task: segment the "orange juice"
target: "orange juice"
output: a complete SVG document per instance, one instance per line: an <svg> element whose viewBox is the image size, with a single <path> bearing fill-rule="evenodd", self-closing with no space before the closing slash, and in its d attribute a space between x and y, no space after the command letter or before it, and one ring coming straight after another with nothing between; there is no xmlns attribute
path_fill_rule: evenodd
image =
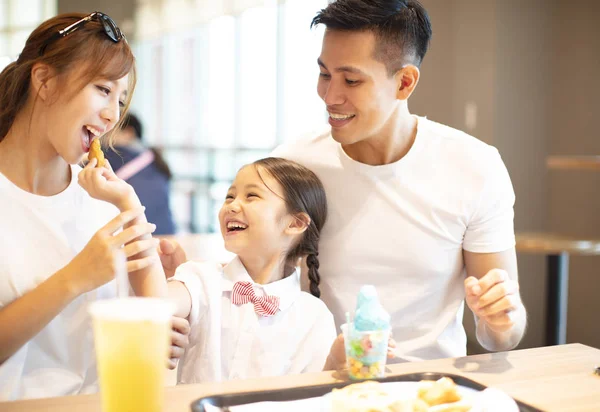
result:
<svg viewBox="0 0 600 412"><path fill-rule="evenodd" d="M168 302L150 298L127 298L94 303L91 311L94 321L95 344L103 407L104 412L131 412L135 411L158 412L163 411L164 385L170 333L170 319L174 307Z"/></svg>

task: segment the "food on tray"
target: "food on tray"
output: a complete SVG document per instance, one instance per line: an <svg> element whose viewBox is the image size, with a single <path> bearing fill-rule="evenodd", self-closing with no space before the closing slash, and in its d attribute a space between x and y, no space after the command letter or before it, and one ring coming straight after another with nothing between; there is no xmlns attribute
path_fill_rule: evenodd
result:
<svg viewBox="0 0 600 412"><path fill-rule="evenodd" d="M346 326L347 330L345 334L346 354L349 371L349 376L353 379L370 379L384 376L390 326L390 316L380 304L375 288L370 285L365 285L360 289L357 301L357 307L353 322L349 322Z"/></svg>
<svg viewBox="0 0 600 412"><path fill-rule="evenodd" d="M100 145L100 141L98 138L94 138L91 144L88 156L89 161L90 161L95 158L97 159L97 163L96 167L103 167L105 163L105 158Z"/></svg>
<svg viewBox="0 0 600 412"><path fill-rule="evenodd" d="M457 386L451 378L444 377L436 381L424 381L419 389L418 394L419 398L431 405L437 405L460 401L461 397L457 391Z"/></svg>
<svg viewBox="0 0 600 412"><path fill-rule="evenodd" d="M341 389L333 389L332 394L332 412L339 412L343 411L350 412L466 412L471 410L472 406L469 400L462 397L458 390L458 386L449 378L442 378L437 381L421 381L416 394L412 397L399 397L380 383L375 381L367 381L349 385Z"/></svg>
<svg viewBox="0 0 600 412"><path fill-rule="evenodd" d="M332 412L426 412L428 406L424 401L417 399L399 399L385 389L379 382L373 381L367 381L360 383L352 384L341 389L334 389L332 393Z"/></svg>

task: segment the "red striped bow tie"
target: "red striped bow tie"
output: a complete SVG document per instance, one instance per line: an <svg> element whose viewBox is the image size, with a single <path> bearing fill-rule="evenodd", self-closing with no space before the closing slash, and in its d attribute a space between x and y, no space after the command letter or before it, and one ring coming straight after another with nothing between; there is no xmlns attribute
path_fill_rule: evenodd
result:
<svg viewBox="0 0 600 412"><path fill-rule="evenodd" d="M251 302L254 306L255 313L261 316L271 316L276 314L279 309L279 305L280 301L279 297L269 295L262 297L257 296L254 290L253 284L250 282L244 281L242 282L236 282L233 287L232 292L232 302L237 305L245 304Z"/></svg>

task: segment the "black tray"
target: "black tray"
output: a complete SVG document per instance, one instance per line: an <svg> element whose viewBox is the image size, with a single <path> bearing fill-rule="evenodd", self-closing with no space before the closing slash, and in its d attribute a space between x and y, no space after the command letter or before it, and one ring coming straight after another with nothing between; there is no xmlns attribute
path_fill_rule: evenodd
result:
<svg viewBox="0 0 600 412"><path fill-rule="evenodd" d="M193 412L206 412L205 405L211 405L217 407L224 408L265 401L280 402L304 399L322 396L330 392L335 388L341 388L352 383L351 380L337 383L277 390L257 391L231 394L213 395L202 398L195 401L190 405ZM374 380L382 382L418 381L425 380L437 380L443 377L449 377L453 379L456 384L477 390L483 390L487 388L486 386L464 377L457 375L442 373L427 372L399 375ZM543 412L543 411L520 401L515 400L521 412Z"/></svg>

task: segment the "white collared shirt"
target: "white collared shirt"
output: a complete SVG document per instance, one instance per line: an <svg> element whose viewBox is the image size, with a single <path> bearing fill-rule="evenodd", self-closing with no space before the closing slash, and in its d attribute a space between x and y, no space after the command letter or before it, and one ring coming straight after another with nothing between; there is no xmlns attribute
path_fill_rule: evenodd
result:
<svg viewBox="0 0 600 412"><path fill-rule="evenodd" d="M284 279L265 285L255 284L237 256L224 268L212 263L190 261L178 268L173 280L181 281L188 289L192 302L189 320L191 326L190 344L180 362L178 377L178 383L193 383L285 375L322 370L336 333L332 314L321 300L301 290L298 270ZM257 295L274 295L280 298L280 311L273 316L263 317L256 314L252 303L237 306L231 302L231 293L234 283L240 281L253 282Z"/></svg>

